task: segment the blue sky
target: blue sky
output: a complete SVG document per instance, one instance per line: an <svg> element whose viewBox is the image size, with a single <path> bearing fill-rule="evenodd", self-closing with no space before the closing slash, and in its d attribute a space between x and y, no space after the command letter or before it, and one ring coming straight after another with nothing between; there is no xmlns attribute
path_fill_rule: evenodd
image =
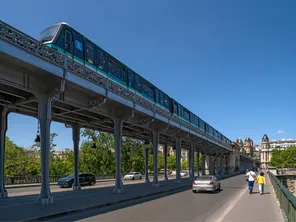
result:
<svg viewBox="0 0 296 222"><path fill-rule="evenodd" d="M245 138L249 135L257 144L265 133L272 139L287 138L296 138L295 131L296 120L295 114L296 50L296 1L260 0L239 1L235 0L211 1L190 0L186 1L164 0L160 1L154 0L147 1L127 0L60 1L56 0L48 1L29 0L25 1L6 1L0 4L2 9L0 19L37 39L42 30L51 25L63 21L68 23L120 60L131 67L140 74L233 140L239 137ZM36 134L37 120L12 113L9 117L8 136L20 145L30 146ZM51 129L59 135L56 141L59 148L72 147L71 131L60 124L53 123ZM283 133L277 133L280 129Z"/></svg>

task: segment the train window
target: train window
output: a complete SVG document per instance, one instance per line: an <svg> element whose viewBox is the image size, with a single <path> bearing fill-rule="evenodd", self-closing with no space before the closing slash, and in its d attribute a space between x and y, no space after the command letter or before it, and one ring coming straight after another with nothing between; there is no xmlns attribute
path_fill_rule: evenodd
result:
<svg viewBox="0 0 296 222"><path fill-rule="evenodd" d="M157 90L159 95L156 95L156 101L160 104L166 108L169 108L169 98L166 94L159 90Z"/></svg>
<svg viewBox="0 0 296 222"><path fill-rule="evenodd" d="M185 109L183 109L183 118L187 120L188 122L190 118L189 110L188 112L186 109Z"/></svg>
<svg viewBox="0 0 296 222"><path fill-rule="evenodd" d="M159 89L155 88L155 99L157 103L161 104L160 99L160 93Z"/></svg>
<svg viewBox="0 0 296 222"><path fill-rule="evenodd" d="M65 30L65 44L64 48L65 47L64 49L68 52L72 54L73 52L72 39L72 35L70 31L69 30Z"/></svg>
<svg viewBox="0 0 296 222"><path fill-rule="evenodd" d="M106 69L105 68L105 56L103 51L99 49L96 49L96 61L95 63L97 67L98 68L102 70Z"/></svg>
<svg viewBox="0 0 296 222"><path fill-rule="evenodd" d="M86 61L90 63L90 64L94 64L94 60L95 56L94 51L95 53L94 48L93 44L92 44L88 42L86 44Z"/></svg>
<svg viewBox="0 0 296 222"><path fill-rule="evenodd" d="M79 34L75 32L73 32L74 40L74 56L81 60L84 60L84 56L83 41L84 43L83 37Z"/></svg>
<svg viewBox="0 0 296 222"><path fill-rule="evenodd" d="M134 71L128 70L128 86L135 88L135 76L133 72Z"/></svg>
<svg viewBox="0 0 296 222"><path fill-rule="evenodd" d="M122 81L125 82L126 80L125 70L124 66L120 65L118 62L113 59L112 59L109 57L108 56L108 61L109 73L115 77L116 77Z"/></svg>
<svg viewBox="0 0 296 222"><path fill-rule="evenodd" d="M169 98L167 94L166 96L166 94L161 92L161 93L163 96L163 105L164 107L169 108Z"/></svg>
<svg viewBox="0 0 296 222"><path fill-rule="evenodd" d="M194 116L194 123L197 127L198 125L198 117Z"/></svg>
<svg viewBox="0 0 296 222"><path fill-rule="evenodd" d="M40 36L40 41L43 42L49 41L52 40L58 31L60 27L60 25L54 25L56 26L52 26L43 31Z"/></svg>
<svg viewBox="0 0 296 222"><path fill-rule="evenodd" d="M173 113L177 115L179 115L179 113L178 110L179 112L178 105L176 102L173 102Z"/></svg>
<svg viewBox="0 0 296 222"><path fill-rule="evenodd" d="M135 89L140 92L141 92L142 84L142 77L141 77L137 74L135 74Z"/></svg>
<svg viewBox="0 0 296 222"><path fill-rule="evenodd" d="M142 93L151 98L154 99L154 90L152 85L144 80L142 83Z"/></svg>
<svg viewBox="0 0 296 222"><path fill-rule="evenodd" d="M205 124L203 120L199 119L199 127L203 130L205 130Z"/></svg>

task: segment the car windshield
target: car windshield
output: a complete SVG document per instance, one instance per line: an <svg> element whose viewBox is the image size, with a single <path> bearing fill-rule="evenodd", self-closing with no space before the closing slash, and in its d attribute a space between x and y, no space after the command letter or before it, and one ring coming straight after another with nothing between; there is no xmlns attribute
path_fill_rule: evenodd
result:
<svg viewBox="0 0 296 222"><path fill-rule="evenodd" d="M134 173L129 173L126 175L134 175Z"/></svg>
<svg viewBox="0 0 296 222"><path fill-rule="evenodd" d="M66 175L65 179L69 179L74 178L74 174L71 174L67 176Z"/></svg>
<svg viewBox="0 0 296 222"><path fill-rule="evenodd" d="M186 173L186 171L181 171L181 173Z"/></svg>
<svg viewBox="0 0 296 222"><path fill-rule="evenodd" d="M59 25L54 25L56 26L52 26L43 31L40 36L40 41L43 42L52 40L55 35L57 32L59 28Z"/></svg>
<svg viewBox="0 0 296 222"><path fill-rule="evenodd" d="M202 176L197 179L199 180L212 180L212 177L210 176Z"/></svg>

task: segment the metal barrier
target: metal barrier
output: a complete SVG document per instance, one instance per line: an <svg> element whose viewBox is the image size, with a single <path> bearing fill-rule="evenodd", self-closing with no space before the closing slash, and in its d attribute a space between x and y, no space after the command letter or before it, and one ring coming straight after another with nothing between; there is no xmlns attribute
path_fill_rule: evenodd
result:
<svg viewBox="0 0 296 222"><path fill-rule="evenodd" d="M9 185L28 184L41 183L41 176L13 176L9 177L5 177L4 180L5 185ZM96 180L113 179L115 179L115 174L101 174L99 175L94 175L96 178ZM56 176L50 176L49 178L49 182L54 183L54 182L58 182L59 179L64 177L68 175L58 175ZM159 176L164 175L164 174L165 173L162 172L158 173ZM153 176L153 174L149 172L149 176ZM122 177L124 177L125 173L124 174L123 172ZM144 178L144 176L142 173L142 178Z"/></svg>
<svg viewBox="0 0 296 222"><path fill-rule="evenodd" d="M278 200L280 204L281 209L284 211L287 221L295 222L296 220L296 198L280 181L275 175L269 172L269 177L274 189Z"/></svg>

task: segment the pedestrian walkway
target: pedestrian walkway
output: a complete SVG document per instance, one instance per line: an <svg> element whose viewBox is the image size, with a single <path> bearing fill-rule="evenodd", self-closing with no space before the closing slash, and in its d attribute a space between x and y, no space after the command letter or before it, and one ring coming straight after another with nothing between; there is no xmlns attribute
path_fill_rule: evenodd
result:
<svg viewBox="0 0 296 222"><path fill-rule="evenodd" d="M284 221L284 218L279 207L276 196L271 183L268 175L264 174L266 175L266 184L264 188L264 194L260 195L258 188L258 184L256 182L254 186L253 194L249 194L247 185L247 181L245 188L241 188L243 190L229 202L225 204L210 218L208 218L207 222L270 222L280 222Z"/></svg>

